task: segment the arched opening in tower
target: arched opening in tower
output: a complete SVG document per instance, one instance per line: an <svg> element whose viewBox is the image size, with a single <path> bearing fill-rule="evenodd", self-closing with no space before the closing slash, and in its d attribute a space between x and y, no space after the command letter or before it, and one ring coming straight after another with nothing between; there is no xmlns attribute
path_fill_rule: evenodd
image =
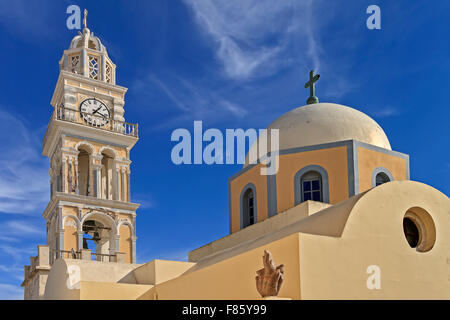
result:
<svg viewBox="0 0 450 320"><path fill-rule="evenodd" d="M110 249L112 249L111 242L112 236L112 232L111 228L106 226L102 223L98 221L94 220L88 220L83 223L83 249L90 249L92 253L93 260L99 261L110 262Z"/></svg>
<svg viewBox="0 0 450 320"><path fill-rule="evenodd" d="M79 148L78 161L78 184L79 194L82 195L86 196L90 195L90 154L88 150L81 147Z"/></svg>

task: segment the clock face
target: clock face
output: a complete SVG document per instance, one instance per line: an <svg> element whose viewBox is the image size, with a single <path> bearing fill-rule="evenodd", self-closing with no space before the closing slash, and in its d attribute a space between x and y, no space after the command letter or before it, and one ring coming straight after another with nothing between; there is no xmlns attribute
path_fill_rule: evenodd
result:
<svg viewBox="0 0 450 320"><path fill-rule="evenodd" d="M102 102L94 98L90 98L83 101L80 105L80 111L84 120L92 125L99 126L103 126L109 123L110 116L110 112L107 106Z"/></svg>

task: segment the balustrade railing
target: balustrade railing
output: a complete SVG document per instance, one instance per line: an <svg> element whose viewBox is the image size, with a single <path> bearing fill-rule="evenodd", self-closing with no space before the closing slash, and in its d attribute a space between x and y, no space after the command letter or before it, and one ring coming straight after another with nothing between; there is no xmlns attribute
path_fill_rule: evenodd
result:
<svg viewBox="0 0 450 320"><path fill-rule="evenodd" d="M138 138L138 124L133 124L116 120L99 115L95 115L82 112L75 110L70 109L60 106L55 108L52 117L56 120L61 120L84 125L114 132L135 137Z"/></svg>
<svg viewBox="0 0 450 320"><path fill-rule="evenodd" d="M52 254L51 260L52 262L59 258L68 259L81 259L81 256L79 251L75 251L57 250L51 250Z"/></svg>
<svg viewBox="0 0 450 320"><path fill-rule="evenodd" d="M93 260L97 261L106 262L117 262L117 259L115 254L104 254L96 253L92 252L91 254L93 258Z"/></svg>
<svg viewBox="0 0 450 320"><path fill-rule="evenodd" d="M71 250L72 251L60 250L51 250L52 254L51 255L51 264L58 259L87 259L84 257L82 257L81 251L77 251ZM93 252L89 252L90 254L91 260L95 261L108 262L119 262L118 257L118 255L124 254L121 252L116 252L116 254L104 254ZM34 261L35 260L33 260L32 265ZM86 256L89 257L89 255Z"/></svg>

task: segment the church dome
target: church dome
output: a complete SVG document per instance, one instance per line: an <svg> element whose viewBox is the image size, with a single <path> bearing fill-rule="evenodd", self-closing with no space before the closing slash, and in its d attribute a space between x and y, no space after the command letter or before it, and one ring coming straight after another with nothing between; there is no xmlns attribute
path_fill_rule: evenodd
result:
<svg viewBox="0 0 450 320"><path fill-rule="evenodd" d="M328 143L347 140L356 140L386 149L392 150L388 139L382 128L371 118L365 114L355 109L342 105L331 103L317 103L297 108L283 115L270 124L268 129L280 129L280 150Z"/></svg>
<svg viewBox="0 0 450 320"><path fill-rule="evenodd" d="M329 143L348 140L354 140L391 150L390 142L380 125L367 115L355 109L342 105L331 103L316 103L296 108L283 115L270 124L267 129L274 129L279 129L279 150L283 150ZM245 161L248 163L248 153ZM267 131L270 137L270 130ZM265 138L261 136L257 139ZM269 150L271 150L269 141ZM252 148L257 147L254 144Z"/></svg>

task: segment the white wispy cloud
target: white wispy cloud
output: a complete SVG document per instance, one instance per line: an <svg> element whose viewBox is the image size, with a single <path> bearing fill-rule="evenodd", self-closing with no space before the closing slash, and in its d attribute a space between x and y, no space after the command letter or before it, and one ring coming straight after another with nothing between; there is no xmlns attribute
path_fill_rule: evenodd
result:
<svg viewBox="0 0 450 320"><path fill-rule="evenodd" d="M0 127L0 141L3 147L7 152L0 153L0 212L9 213L36 214L40 214L49 198L48 160L40 155L40 143L35 132L30 131L22 120L5 111L0 109L0 121L3 123Z"/></svg>
<svg viewBox="0 0 450 320"><path fill-rule="evenodd" d="M22 288L20 286L8 284L0 283L0 300L23 300L24 296L24 292Z"/></svg>
<svg viewBox="0 0 450 320"><path fill-rule="evenodd" d="M5 275L8 280L15 279L21 282L24 280L24 266L10 265L0 265L0 272L1 272Z"/></svg>
<svg viewBox="0 0 450 320"><path fill-rule="evenodd" d="M0 24L12 34L20 36L24 39L30 41L36 41L41 39L44 37L55 36L54 31L51 26L51 22L55 22L60 21L55 16L51 9L53 7L44 1L16 0L12 1L4 0L0 0Z"/></svg>
<svg viewBox="0 0 450 320"><path fill-rule="evenodd" d="M5 273L8 272L23 272L23 268L13 267L4 265L0 265L0 271Z"/></svg>
<svg viewBox="0 0 450 320"><path fill-rule="evenodd" d="M240 119L246 116L247 110L226 98L222 97L217 91L207 89L202 85L197 85L184 79L179 76L170 76L166 75L164 81L155 75L151 73L147 78L138 80L134 85L134 89L149 92L148 88L155 88L162 91L171 102L173 106L181 112L176 116L165 122L162 122L152 128L154 130L176 126L185 121L199 120L208 121L209 124L228 118Z"/></svg>
<svg viewBox="0 0 450 320"><path fill-rule="evenodd" d="M143 192L139 193L132 194L132 202L140 204L140 209L147 209L154 208L155 206L155 201L152 195L148 193L145 192L141 193Z"/></svg>
<svg viewBox="0 0 450 320"><path fill-rule="evenodd" d="M383 107L385 108L380 108L376 110L371 112L371 113L374 117L381 118L385 118L399 115L401 113L399 109L398 108L390 107Z"/></svg>
<svg viewBox="0 0 450 320"><path fill-rule="evenodd" d="M319 57L320 47L314 33L313 16L313 0L300 1L288 0L283 1L263 0L183 0L194 12L196 20L202 28L216 44L216 55L223 65L225 74L234 79L247 79L259 75L267 75L273 73L286 64L299 63L311 65L316 69L320 69L320 61ZM300 50L289 50L293 43L301 45ZM300 56L292 56L293 52L303 54Z"/></svg>
<svg viewBox="0 0 450 320"><path fill-rule="evenodd" d="M24 220L10 220L12 221L8 221L0 227L0 233L3 235L7 234L14 235L17 237L21 235L34 235L38 234L40 235L45 233L45 231L40 228L35 224L30 223L30 221Z"/></svg>
<svg viewBox="0 0 450 320"><path fill-rule="evenodd" d="M8 244L0 244L0 253L4 255L8 256L13 259L15 263L19 263L23 261L24 257L29 257L33 255L36 255L36 246L32 246L24 247L23 245L19 246L12 246Z"/></svg>

